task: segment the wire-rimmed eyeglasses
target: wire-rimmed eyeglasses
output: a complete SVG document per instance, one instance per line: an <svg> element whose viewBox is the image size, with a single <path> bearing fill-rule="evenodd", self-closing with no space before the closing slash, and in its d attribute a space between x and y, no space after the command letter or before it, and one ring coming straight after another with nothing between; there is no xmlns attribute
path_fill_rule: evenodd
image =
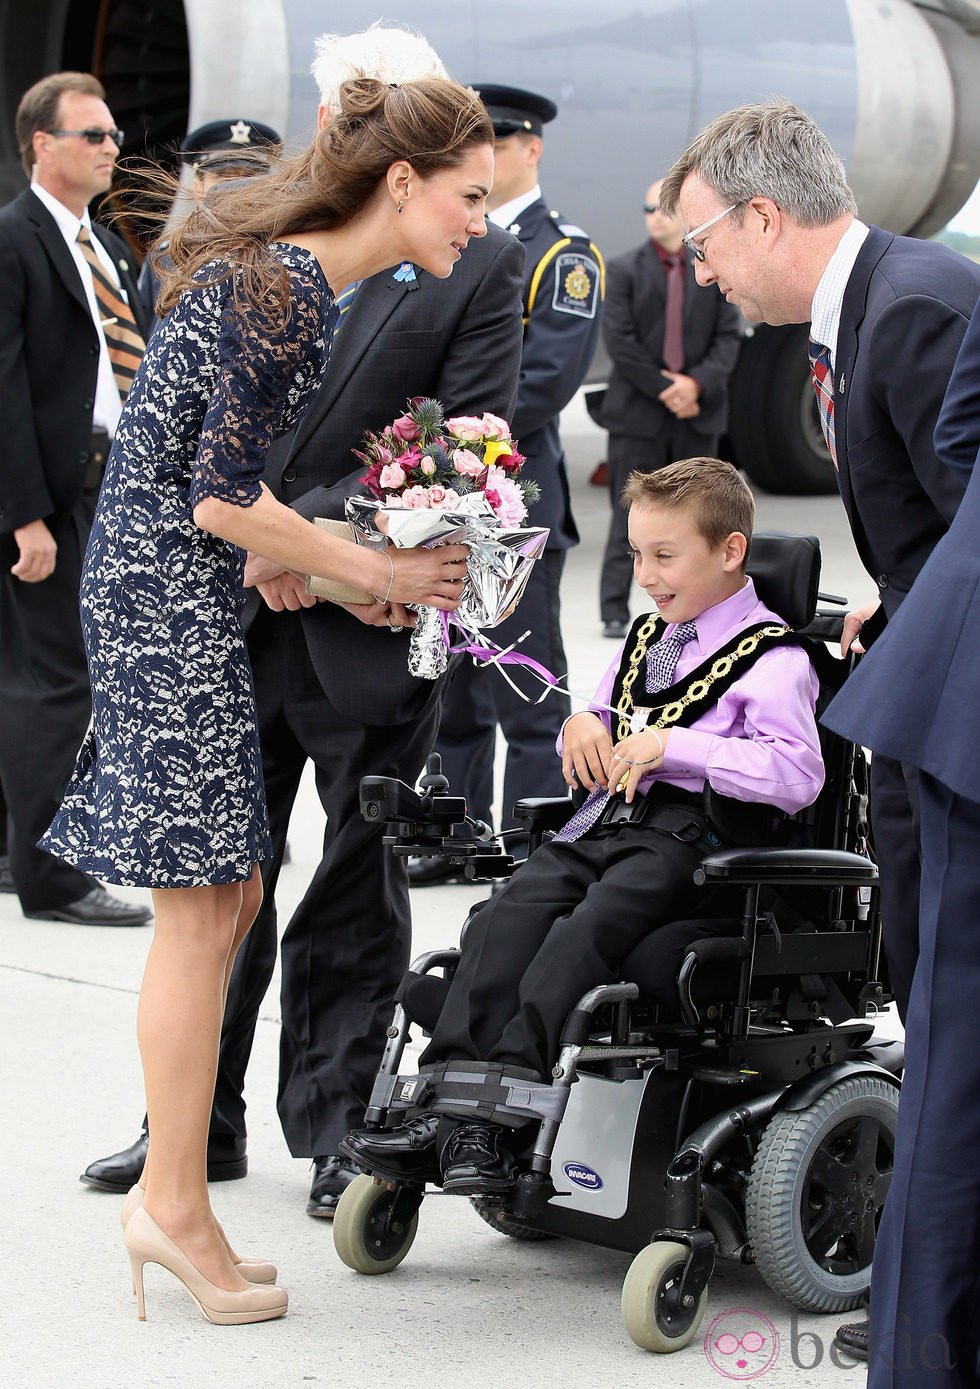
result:
<svg viewBox="0 0 980 1389"><path fill-rule="evenodd" d="M704 249L694 244L696 239L709 229L743 204L744 200L729 206L701 225L682 237L683 244L699 262L703 262L705 258Z"/></svg>

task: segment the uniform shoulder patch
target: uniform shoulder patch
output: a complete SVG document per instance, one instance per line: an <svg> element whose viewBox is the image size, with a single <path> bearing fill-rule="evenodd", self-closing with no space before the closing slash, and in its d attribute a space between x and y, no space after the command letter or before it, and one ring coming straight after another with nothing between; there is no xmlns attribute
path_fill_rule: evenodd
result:
<svg viewBox="0 0 980 1389"><path fill-rule="evenodd" d="M595 317L600 295L600 269L595 259L578 251L566 251L556 256L552 304L554 310L588 318Z"/></svg>

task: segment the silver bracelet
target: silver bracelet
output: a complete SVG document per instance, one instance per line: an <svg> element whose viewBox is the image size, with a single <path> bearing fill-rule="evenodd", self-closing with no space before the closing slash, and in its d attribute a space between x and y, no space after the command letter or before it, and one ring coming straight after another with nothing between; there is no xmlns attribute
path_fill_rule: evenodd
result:
<svg viewBox="0 0 980 1389"><path fill-rule="evenodd" d="M386 604L389 600L393 585L395 576L395 570L393 560L389 548L386 547L383 552L389 560L390 570L389 584L386 592L383 598L376 594L372 594L379 603Z"/></svg>

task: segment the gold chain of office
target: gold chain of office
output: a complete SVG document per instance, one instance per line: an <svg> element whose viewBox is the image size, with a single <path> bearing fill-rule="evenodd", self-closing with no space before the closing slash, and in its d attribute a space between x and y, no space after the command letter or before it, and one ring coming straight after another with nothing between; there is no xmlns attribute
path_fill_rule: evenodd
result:
<svg viewBox="0 0 980 1389"><path fill-rule="evenodd" d="M662 707L656 720L648 719L647 728L666 728L678 721L687 707L696 702L703 702L714 684L728 676L734 666L752 656L760 643L766 638L784 636L790 629L783 625L768 625L754 630L725 651L715 659L706 674L692 681L679 697ZM622 740L631 734L630 716L635 706L631 691L641 671L645 671L645 658L660 619L651 613L637 631L634 647L629 657L629 667L623 676L621 694L616 706L619 718L617 739Z"/></svg>

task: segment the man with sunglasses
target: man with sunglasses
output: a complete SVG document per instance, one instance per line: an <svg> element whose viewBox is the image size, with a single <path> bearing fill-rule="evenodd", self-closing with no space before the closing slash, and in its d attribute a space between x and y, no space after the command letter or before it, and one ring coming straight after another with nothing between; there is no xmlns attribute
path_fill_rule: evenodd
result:
<svg viewBox="0 0 980 1389"><path fill-rule="evenodd" d="M633 565L628 546L627 513L620 499L630 471L652 471L691 456L715 456L728 418L728 378L736 362L741 338L739 311L696 285L694 257L682 245L683 226L678 216L668 215L658 203L662 179L655 181L647 191L644 209L647 237L643 244L609 262L602 325L603 339L613 366L597 419L609 431L608 462L611 514L600 579L600 613L605 637L622 640L627 633Z"/></svg>
<svg viewBox="0 0 980 1389"><path fill-rule="evenodd" d="M813 120L786 100L775 99L725 113L699 133L665 178L660 201L691 229L683 239L696 258L698 282L716 286L750 321L774 324L809 322L811 366L824 429L858 554L878 588L878 600L847 615L842 648L864 650L893 616L939 540L945 535L963 495L964 481L938 459L932 438L950 375L980 291L980 266L936 243L897 236L859 221L841 161ZM916 769L876 754L871 772L871 812L881 876L882 931L891 984L904 1022L917 955L920 858ZM866 1327L844 1327L841 1342L853 1353L868 1355Z"/></svg>
<svg viewBox="0 0 980 1389"><path fill-rule="evenodd" d="M35 848L59 804L90 717L90 693L77 604L81 565L107 452L122 406L124 388L139 361L145 329L128 251L121 239L90 222L88 203L109 188L122 137L105 103L103 86L90 74L63 72L44 77L23 96L16 115L16 137L31 187L0 211L0 586L0 778L9 810L10 870L25 916L86 925L123 926L144 924L151 914L146 907L114 898L87 875Z"/></svg>

